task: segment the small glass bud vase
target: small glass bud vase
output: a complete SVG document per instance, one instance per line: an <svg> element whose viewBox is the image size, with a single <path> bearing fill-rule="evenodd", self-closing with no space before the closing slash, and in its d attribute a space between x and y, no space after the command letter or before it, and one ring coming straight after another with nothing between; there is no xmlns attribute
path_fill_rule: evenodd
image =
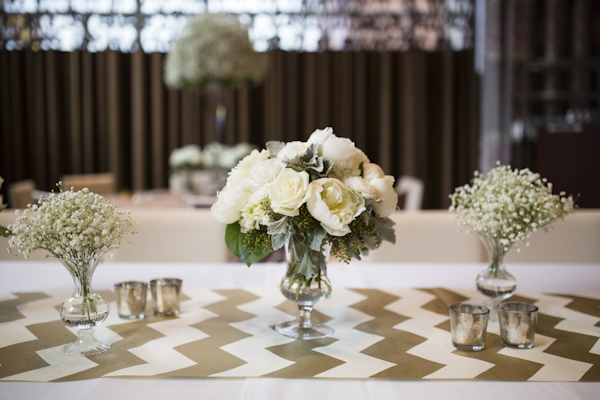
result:
<svg viewBox="0 0 600 400"><path fill-rule="evenodd" d="M107 342L100 341L94 337L93 327L105 321L109 312L109 305L107 300L94 292L91 284L93 272L105 254L76 258L57 258L72 276L74 283L74 290L71 297L62 303L59 310L60 316L65 325L72 328L78 329L78 340L63 347L63 352L69 355L79 355L88 356L97 354L107 351L111 345Z"/></svg>
<svg viewBox="0 0 600 400"><path fill-rule="evenodd" d="M516 290L516 278L504 268L504 259L511 246L506 247L484 235L479 235L490 256L490 263L489 267L478 274L476 278L476 286L479 292L488 297L488 307L491 312L490 319L497 320L497 307L501 301L512 296Z"/></svg>
<svg viewBox="0 0 600 400"><path fill-rule="evenodd" d="M313 271L317 271L315 275L309 278L298 272L302 262L301 258L297 260L286 247L287 261L287 269L286 274L282 280L280 286L281 293L288 299L297 304L299 311L298 319L276 325L275 330L285 336L303 340L319 339L329 336L334 333L334 329L324 324L314 324L311 320L311 312L314 305L328 298L332 291L331 283L328 277L326 268L318 260L327 260L331 247L324 245L320 252L309 250L312 254L310 258L313 262Z"/></svg>

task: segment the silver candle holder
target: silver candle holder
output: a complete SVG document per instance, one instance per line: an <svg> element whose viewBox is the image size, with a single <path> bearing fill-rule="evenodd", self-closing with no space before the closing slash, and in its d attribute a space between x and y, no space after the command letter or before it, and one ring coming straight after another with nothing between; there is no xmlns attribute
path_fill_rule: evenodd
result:
<svg viewBox="0 0 600 400"><path fill-rule="evenodd" d="M177 278L161 278L159 279L155 279L150 281L153 308L155 316L170 316L180 314L180 299L182 280Z"/></svg>
<svg viewBox="0 0 600 400"><path fill-rule="evenodd" d="M501 337L501 342L504 346L513 348L526 349L533 347L538 315L538 307L532 304L516 302L505 302L498 305L498 313Z"/></svg>
<svg viewBox="0 0 600 400"><path fill-rule="evenodd" d="M119 318L128 319L139 319L145 317L147 294L147 282L128 281L115 284L114 287Z"/></svg>
<svg viewBox="0 0 600 400"><path fill-rule="evenodd" d="M473 351L479 351L485 349L485 343L487 328L490 312L488 308L483 306L466 304L455 304L450 306L449 310L451 326L452 344L460 350Z"/></svg>

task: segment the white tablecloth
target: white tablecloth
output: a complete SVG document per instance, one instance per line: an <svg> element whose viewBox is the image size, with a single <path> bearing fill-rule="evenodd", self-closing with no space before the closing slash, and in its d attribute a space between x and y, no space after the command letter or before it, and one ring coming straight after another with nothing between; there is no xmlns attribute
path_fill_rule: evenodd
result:
<svg viewBox="0 0 600 400"><path fill-rule="evenodd" d="M596 399L600 390L600 383L476 382L457 381L447 382L352 380L292 379L266 378L225 380L211 379L169 380L103 379L58 383L0 382L0 399L99 399L162 398L173 395L178 399L304 399L314 397L360 399L414 398L425 399L437 397L447 399L466 399L479 397L489 399L523 398L536 399ZM248 268L240 264L176 264L154 263L118 263L104 262L96 271L93 282L95 290L111 290L114 283L127 280L149 280L153 278L170 276L182 278L186 287L221 289L278 285L284 271L283 265L263 264ZM475 275L486 266L478 264L382 264L354 263L350 265L332 264L328 271L334 287L368 288L407 287L421 288L438 287L473 289ZM518 279L517 293L534 292L577 294L598 298L600 294L600 264L512 264L507 267ZM72 283L68 274L59 263L16 262L0 262L0 292L53 291L71 291Z"/></svg>

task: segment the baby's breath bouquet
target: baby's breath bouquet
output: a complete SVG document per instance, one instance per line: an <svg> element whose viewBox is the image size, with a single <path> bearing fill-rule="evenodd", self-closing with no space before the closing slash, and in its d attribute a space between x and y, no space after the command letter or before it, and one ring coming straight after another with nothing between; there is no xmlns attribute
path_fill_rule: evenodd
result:
<svg viewBox="0 0 600 400"><path fill-rule="evenodd" d="M100 341L95 338L91 328L103 322L108 317L109 305L105 298L93 292L91 282L94 271L103 257L118 248L125 235L135 233L136 225L128 213L120 212L100 195L92 193L86 188L80 191L63 191L59 182L59 193L51 193L47 198L42 197L38 204L29 205L17 218L14 224L10 225L11 235L9 242L9 250L15 248L27 258L33 250L44 249L58 259L71 275L74 282L74 291L71 297L61 304L59 312L62 320L67 326L78 329L78 340L64 347L63 351L70 355L91 355L100 353L110 348L110 343Z"/></svg>
<svg viewBox="0 0 600 400"><path fill-rule="evenodd" d="M168 86L181 89L193 88L202 91L210 85L226 87L242 83L257 83L262 79L266 66L266 55L255 52L248 36L247 30L238 20L235 16L223 14L204 13L190 18L179 37L175 41L173 46L166 59L165 66L165 81Z"/></svg>
<svg viewBox="0 0 600 400"><path fill-rule="evenodd" d="M513 169L509 166L499 164L487 174L483 175L476 171L470 184L456 188L451 197L450 211L457 215L457 222L461 229L478 233L490 255L491 265L484 277L481 273L477 283L479 290L491 297L500 297L505 298L513 294L516 287L513 276L504 271L502 266L505 255L514 246L518 248L519 242L525 242L532 233L541 229L548 230L551 224L563 219L575 209L573 197L563 192L552 194L552 184L538 174L526 169Z"/></svg>
<svg viewBox="0 0 600 400"><path fill-rule="evenodd" d="M42 197L38 204L29 205L21 214L20 210L15 211L18 216L14 224L8 226L12 233L9 243L11 249L15 248L27 258L32 251L39 249L44 249L57 258L86 258L106 255L118 248L125 235L135 232L135 223L128 213L119 211L109 202L100 195L92 193L86 188L80 191L63 191L59 182L59 193L51 193L47 198Z"/></svg>
<svg viewBox="0 0 600 400"><path fill-rule="evenodd" d="M287 246L288 268L281 286L282 294L302 305L300 322L286 326L277 325L278 332L288 336L306 339L327 336L309 331L313 327L307 314L313 304L327 297L332 290L325 273L329 252L340 260L347 262L379 247L383 240L395 243L393 223L388 217L395 211L398 197L393 187L394 177L388 176L348 139L336 137L331 128L314 131L307 142L269 142L262 151L255 150L237 164L230 173L225 188L218 193L218 199L211 209L213 215L220 221L227 224L225 239L229 249L249 266L265 257L275 250Z"/></svg>

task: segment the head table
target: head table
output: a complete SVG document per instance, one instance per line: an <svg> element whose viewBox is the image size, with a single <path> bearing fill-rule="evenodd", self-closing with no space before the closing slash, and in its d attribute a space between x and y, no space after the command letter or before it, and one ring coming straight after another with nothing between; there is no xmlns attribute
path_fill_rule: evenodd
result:
<svg viewBox="0 0 600 400"><path fill-rule="evenodd" d="M285 267L277 263L258 264L248 268L238 263L167 263L103 262L92 279L94 289L112 302L108 321L96 328L96 337L112 342L109 352L85 358L62 355L61 346L73 340L73 332L62 324L56 307L70 295L73 282L58 261L0 261L0 399L98 399L163 398L170 395L179 399L303 399L317 397L364 399L409 398L441 398L448 399L483 398L596 399L600 390L600 264L511 264L507 267L518 279L516 299L536 304L541 311L533 350L507 349L500 344L498 322L490 322L484 351L473 353L459 351L451 345L448 306L454 302L485 302L474 289L475 275L487 266L480 264L396 264L359 262L348 264L331 263L328 272L334 289L331 297L315 307L315 318L324 321L336 330L331 338L303 342L280 336L272 328L275 323L295 319L295 305L284 300L278 289ZM135 322L118 319L112 290L115 283L130 280L147 281L163 277L183 278L181 314L175 317L149 317Z"/></svg>

